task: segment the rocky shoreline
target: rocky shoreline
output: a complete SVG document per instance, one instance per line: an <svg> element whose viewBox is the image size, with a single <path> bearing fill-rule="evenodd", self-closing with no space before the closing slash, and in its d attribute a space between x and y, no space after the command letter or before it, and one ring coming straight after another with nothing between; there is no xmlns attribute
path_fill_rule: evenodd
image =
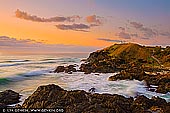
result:
<svg viewBox="0 0 170 113"><path fill-rule="evenodd" d="M150 88L152 84L153 85L159 86L155 90L151 90L151 91L155 91L159 93L166 93L170 92L170 68L164 66L169 66L170 64L170 47L163 48L159 47L147 47L136 44L130 43L126 43L124 44L116 44L98 51L90 53L89 57L87 58L85 63L81 64L80 69L80 71L84 72L85 74L96 73L112 73L117 72L118 74L113 76L109 78L110 81L121 80L127 80L125 79L133 80L133 79L141 81L144 80L148 86L148 88Z"/></svg>
<svg viewBox="0 0 170 113"><path fill-rule="evenodd" d="M91 53L84 63L80 66L79 70L76 69L76 65L63 66L59 66L51 73L57 73L64 72L70 74L74 72L84 72L84 74L97 73L112 73L116 72L119 74L109 77L109 81L123 80L127 80L125 79L134 80L145 81L150 91L161 93L170 93L170 69L165 67L170 65L170 48L150 47L146 47L135 44L129 43L131 44L116 44L110 47ZM123 96L115 94L99 94L95 93L95 88L91 89L87 92L83 91L84 90L67 91L56 85L52 84L51 85L43 86L38 87L36 91L30 96L26 99L22 105L15 106L15 108L64 108L66 111L66 113L99 113L151 113L170 113L170 102L166 102L164 99L157 97L153 97L150 99L142 95L140 95L134 98L127 98ZM0 108L5 108L11 104L15 104L19 102L20 95L14 91L8 90L0 93ZM155 89L152 89L152 85L159 86Z"/></svg>
<svg viewBox="0 0 170 113"><path fill-rule="evenodd" d="M153 97L150 99L142 95L135 98L129 97L131 98L127 98L123 96L115 94L101 94L86 92L82 90L68 91L67 91L56 85L52 84L44 86L39 86L35 92L25 100L23 104L21 106L17 105L17 106L13 108L28 108L26 109L35 108L62 108L64 109L66 113L117 113L154 113L152 112L169 113L170 111L170 102L166 102L164 99L157 97ZM2 106L2 104L0 104L0 108L4 108L8 106ZM13 94L12 98L13 97L19 97ZM16 99L20 100L17 98L13 98L11 99ZM13 101L12 103L16 103L16 101ZM1 92L2 95L5 92ZM5 97L8 99L11 97ZM11 101L10 100L10 104L11 104ZM9 103L5 103L8 104L9 104Z"/></svg>

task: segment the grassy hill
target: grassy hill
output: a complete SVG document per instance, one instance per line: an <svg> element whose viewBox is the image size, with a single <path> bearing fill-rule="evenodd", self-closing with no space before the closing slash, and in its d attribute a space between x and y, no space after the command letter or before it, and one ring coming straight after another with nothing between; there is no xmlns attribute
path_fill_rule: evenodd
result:
<svg viewBox="0 0 170 113"><path fill-rule="evenodd" d="M101 50L99 50L95 52L91 53L88 59L88 61L94 61L94 60L98 61L103 60L109 57L109 58L114 59L121 59L125 60L125 63L136 62L143 63L148 66L155 65L153 66L158 66L162 65L166 67L170 67L170 47L163 48L159 46L154 47L148 46L143 46L138 44L132 43L125 43L123 44L115 44L109 47L107 47Z"/></svg>
<svg viewBox="0 0 170 113"><path fill-rule="evenodd" d="M93 72L106 73L110 73L127 69L132 69L130 68L137 67L139 70L139 68L149 72L157 72L162 70L166 70L170 69L170 47L163 48L159 46L154 47L148 46L143 46L138 44L130 43L124 43L122 44L115 44L109 47L90 53L89 57L87 58L87 62L81 65L80 70L88 74L89 73Z"/></svg>
<svg viewBox="0 0 170 113"><path fill-rule="evenodd" d="M130 60L131 59L146 59L150 56L150 52L144 47L137 44L129 43L125 44L116 44L111 46L104 49L104 51L108 51L109 52L109 56L114 57L116 57L125 59L129 60L128 59Z"/></svg>

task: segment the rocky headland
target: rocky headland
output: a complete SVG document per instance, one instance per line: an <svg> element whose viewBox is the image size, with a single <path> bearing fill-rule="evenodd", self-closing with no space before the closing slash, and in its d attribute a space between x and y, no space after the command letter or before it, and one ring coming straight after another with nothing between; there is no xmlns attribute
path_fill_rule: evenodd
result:
<svg viewBox="0 0 170 113"><path fill-rule="evenodd" d="M84 63L80 66L79 70L76 70L75 65L70 65L65 67L63 66L58 66L54 71L55 73L64 72L71 74L78 71L84 72L84 74L97 73L112 73L116 72L119 74L109 77L108 81L109 80L112 81L119 80L123 80L127 79L131 80L135 79L140 81L144 80L148 86L148 90L153 91L155 91L159 93L166 93L170 92L170 47L168 46L164 48L163 48L159 46L154 47L146 46L142 46L137 44L131 43L125 43L123 44L115 44L109 47L107 47L101 50L98 50L94 52L90 53L89 57L87 59L83 59ZM156 90L151 87L151 85L155 85L158 86Z"/></svg>
<svg viewBox="0 0 170 113"><path fill-rule="evenodd" d="M111 46L95 52L90 53L89 57L87 58L85 63L81 64L80 69L80 70L86 74L95 73L112 73L117 72L118 74L109 78L109 80L115 81L116 80L123 80L127 79L131 80L135 79L140 81L144 80L150 88L150 85L154 85L158 86L156 92L163 93L165 93L170 92L170 48L168 45L165 49L159 46L154 47L146 46L142 46L137 44L131 43L125 43L123 44L115 44ZM154 91L156 90L152 90L150 91Z"/></svg>

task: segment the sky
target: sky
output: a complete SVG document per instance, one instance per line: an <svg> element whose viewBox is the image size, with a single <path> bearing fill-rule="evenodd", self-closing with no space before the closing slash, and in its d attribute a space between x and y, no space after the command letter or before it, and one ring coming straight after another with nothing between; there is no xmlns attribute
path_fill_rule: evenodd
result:
<svg viewBox="0 0 170 113"><path fill-rule="evenodd" d="M111 45L115 43L129 42L138 43L144 45L160 45L165 46L170 45L170 0L0 0L0 54L12 52L48 52L88 52Z"/></svg>

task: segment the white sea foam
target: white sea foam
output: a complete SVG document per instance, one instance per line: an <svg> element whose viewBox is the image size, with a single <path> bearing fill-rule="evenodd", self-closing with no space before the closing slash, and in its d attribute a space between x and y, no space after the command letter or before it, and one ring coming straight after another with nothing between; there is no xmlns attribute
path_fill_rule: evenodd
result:
<svg viewBox="0 0 170 113"><path fill-rule="evenodd" d="M64 89L71 90L82 90L89 91L90 88L95 88L95 93L100 93L100 94L104 93L113 94L118 94L123 95L127 97L135 97L138 95L144 95L150 98L153 96L159 96L167 100L168 101L170 101L170 96L167 92L167 94L162 94L154 92L148 91L147 89L144 81L132 80L126 80L112 81L108 81L108 77L111 76L115 75L110 73L106 74L87 74L87 75L80 72L75 72L77 73L70 74L66 74L62 73L54 75L60 77L58 78L60 82L64 82L65 83L63 87Z"/></svg>

